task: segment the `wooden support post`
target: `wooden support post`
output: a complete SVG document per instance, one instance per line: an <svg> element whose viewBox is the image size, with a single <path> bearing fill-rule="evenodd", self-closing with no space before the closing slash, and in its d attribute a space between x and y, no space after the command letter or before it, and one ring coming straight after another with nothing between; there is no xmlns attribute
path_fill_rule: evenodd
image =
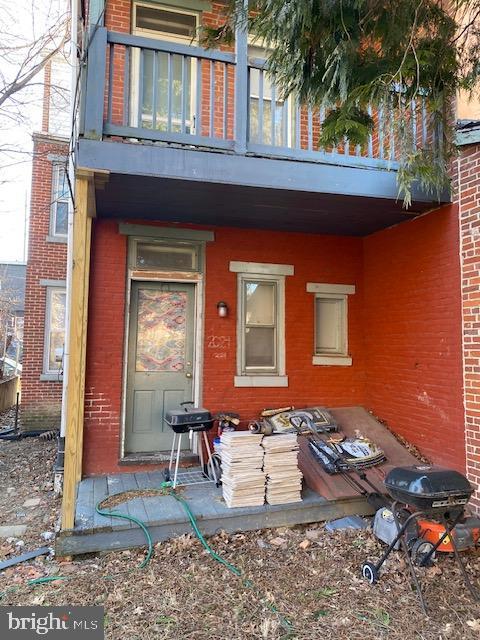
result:
<svg viewBox="0 0 480 640"><path fill-rule="evenodd" d="M64 476L62 511L62 529L71 529L74 525L76 490L77 484L81 478L82 464L84 405L88 304L91 229L92 220L88 210L88 204L91 199L89 192L93 187L92 179L84 175L76 177L75 196L75 207L73 229L73 269L71 281L71 288L68 385L67 389Z"/></svg>

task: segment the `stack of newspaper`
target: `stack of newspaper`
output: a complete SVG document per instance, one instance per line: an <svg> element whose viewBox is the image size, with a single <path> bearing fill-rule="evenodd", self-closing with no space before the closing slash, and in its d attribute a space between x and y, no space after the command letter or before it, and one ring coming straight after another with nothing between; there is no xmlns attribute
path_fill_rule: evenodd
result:
<svg viewBox="0 0 480 640"><path fill-rule="evenodd" d="M281 504L301 501L302 474L298 467L298 450L297 435L293 433L265 437L261 443L265 451L264 464L264 471L266 475L266 499L268 504Z"/></svg>
<svg viewBox="0 0 480 640"><path fill-rule="evenodd" d="M264 451L261 445L263 434L252 434L248 431L237 431L235 432L224 432L221 437L221 455L223 496L228 507L254 506L263 505L265 500L265 473L262 468L263 467Z"/></svg>

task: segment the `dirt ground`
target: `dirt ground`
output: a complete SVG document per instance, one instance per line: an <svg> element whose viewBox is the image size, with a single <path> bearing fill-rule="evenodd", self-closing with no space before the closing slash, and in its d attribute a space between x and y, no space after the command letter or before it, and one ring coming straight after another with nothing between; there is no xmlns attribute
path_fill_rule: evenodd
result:
<svg viewBox="0 0 480 640"><path fill-rule="evenodd" d="M44 605L95 604L105 606L106 637L110 640L188 640L271 640L288 639L309 640L329 636L334 640L396 639L461 640L480 639L480 606L473 603L451 558L443 554L432 568L421 570L424 589L432 612L428 618L421 614L404 559L396 552L389 560L377 585L371 587L361 578L359 568L364 559L378 559L382 548L369 531L326 532L322 524L285 529L267 530L234 535L220 534L208 540L214 550L242 571L241 579L211 558L194 536L184 536L171 542L156 545L154 556L145 569L137 568L145 553L143 549L80 557L70 561L60 561L51 556L45 556L0 572L0 605ZM41 535L54 530L58 517L59 501L52 494L52 472L55 444L31 438L18 442L0 442L0 525L24 524L28 527L21 538L0 539L0 560L48 544ZM464 555L469 572L480 589L480 554ZM45 576L61 576L67 579L29 587L26 580ZM25 508L24 503L30 498L40 498L38 506Z"/></svg>

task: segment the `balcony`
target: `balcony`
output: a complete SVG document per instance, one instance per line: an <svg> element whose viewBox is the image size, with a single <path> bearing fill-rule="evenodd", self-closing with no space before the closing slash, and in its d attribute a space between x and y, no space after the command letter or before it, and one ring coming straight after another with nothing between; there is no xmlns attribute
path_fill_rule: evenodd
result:
<svg viewBox="0 0 480 640"><path fill-rule="evenodd" d="M293 97L283 100L272 78L265 72L265 61L248 57L246 33L237 37L236 53L212 50L98 29L91 40L83 86L77 166L110 173L106 186L97 192L97 213L106 217L157 218L165 215L170 221L246 226L363 235L410 218L438 205L415 187L412 207L406 212L397 200L397 148L393 107L371 112L376 127L365 147L353 146L346 140L336 148L323 148L318 144L325 112L299 105ZM421 97L410 105L413 146L423 146L431 137L428 114Z"/></svg>

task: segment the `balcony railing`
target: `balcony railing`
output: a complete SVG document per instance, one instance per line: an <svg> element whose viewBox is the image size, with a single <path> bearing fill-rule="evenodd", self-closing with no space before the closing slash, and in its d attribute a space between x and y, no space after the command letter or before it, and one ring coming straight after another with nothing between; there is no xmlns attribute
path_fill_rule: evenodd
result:
<svg viewBox="0 0 480 640"><path fill-rule="evenodd" d="M396 113L392 102L377 110L369 109L376 126L365 147L351 145L346 138L337 148L323 148L318 144L326 111L301 105L292 97L283 99L274 80L265 69L265 61L230 52L212 50L126 34L114 33L100 27L91 42L84 86L82 133L85 138L119 137L133 141L150 141L267 157L278 157L315 162L395 168L399 148L395 123ZM420 97L409 105L412 147L420 147L431 141L432 133L424 98ZM243 51L247 51L245 39Z"/></svg>

